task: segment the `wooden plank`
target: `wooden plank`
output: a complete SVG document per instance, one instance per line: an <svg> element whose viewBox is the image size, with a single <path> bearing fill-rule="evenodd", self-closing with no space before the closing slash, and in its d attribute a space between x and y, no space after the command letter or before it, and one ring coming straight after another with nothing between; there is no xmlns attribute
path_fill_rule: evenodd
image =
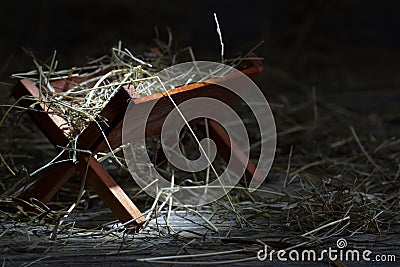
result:
<svg viewBox="0 0 400 267"><path fill-rule="evenodd" d="M246 183L250 183L251 179L255 179L258 181L262 181L264 178L257 171L256 173L256 168L252 162L247 158L243 152L236 143L230 140L229 136L223 127L217 122L212 120L208 120L210 128L210 135L215 142L217 146L219 154L223 157L226 162L232 161L233 171L239 174L243 167L245 168L245 176L244 176Z"/></svg>
<svg viewBox="0 0 400 267"><path fill-rule="evenodd" d="M62 118L54 114L48 114L45 112L50 110L42 104L36 104L33 109L28 110L27 112L32 119L51 143L55 146L66 146L69 142L67 135L69 131L68 126L67 128L68 123ZM18 100L19 99L26 96L32 96L38 99L42 98L41 97L39 88L36 87L32 80L28 79L23 79L18 81L12 91L13 97ZM21 99L18 104L21 106L28 108L36 102L33 100L25 99Z"/></svg>
<svg viewBox="0 0 400 267"><path fill-rule="evenodd" d="M76 171L75 166L71 161L67 161L69 162L64 162L53 165L46 169L42 178L38 180L33 189L28 191L24 193L21 197L22 198L29 201L32 197L37 199L44 203L50 201L53 197L68 180Z"/></svg>
<svg viewBox="0 0 400 267"><path fill-rule="evenodd" d="M167 95L158 93L152 95L138 99L133 99L135 116L134 118L128 118L133 120L130 123L140 129L139 123L146 123L146 137L159 135L163 124L166 117L175 107ZM236 99L236 95L219 86L209 84L199 83L174 89L169 91L174 102L178 104L190 99L200 97L207 97L216 99L231 104ZM122 143L122 136L123 118L111 129L107 135L107 139L112 148L119 147ZM103 140L95 150L95 152L108 150L105 140ZM147 119L146 117L148 110L154 105L149 117Z"/></svg>
<svg viewBox="0 0 400 267"><path fill-rule="evenodd" d="M78 140L80 150L81 149L87 149L93 151L98 147L100 143L104 141L103 132L105 136L106 135L113 131L113 130L117 124L122 122L124 115L130 100L130 97L127 91L120 89L98 115L105 119L107 123L99 122L90 122L88 126L81 135ZM117 146L120 145L120 141L115 142L113 138L109 138L109 142L113 143L119 143Z"/></svg>
<svg viewBox="0 0 400 267"><path fill-rule="evenodd" d="M162 125L166 116L170 113L174 106L170 100L166 93L153 93L155 94L131 100L136 105L135 112L144 114L143 115L140 121L147 121L146 132L146 136L160 135ZM221 82L239 77L236 72L225 77L211 79L206 82L200 82L183 86L168 91L175 103L179 104L187 100L198 97L208 97L217 99L229 105L233 103L237 98L236 94L220 86L212 84L214 82ZM238 67L241 72L254 80L263 70L263 63L259 60L244 60ZM122 119L110 128L112 128L107 134L107 140L112 148L116 148L122 144L122 137L123 117ZM95 149L95 153L109 150L104 139ZM128 108L123 101L129 97L127 96L117 97L118 105ZM147 120L144 117L149 107L155 105L152 112ZM249 57L256 57L253 53ZM112 106L116 105L113 99Z"/></svg>
<svg viewBox="0 0 400 267"><path fill-rule="evenodd" d="M86 178L90 185L99 196L118 219L123 223L132 220L133 218L137 218L133 224L141 225L146 221L145 218L131 200L104 168L96 159L87 155L80 154L78 156L79 162L77 165L77 169L82 176L86 175Z"/></svg>

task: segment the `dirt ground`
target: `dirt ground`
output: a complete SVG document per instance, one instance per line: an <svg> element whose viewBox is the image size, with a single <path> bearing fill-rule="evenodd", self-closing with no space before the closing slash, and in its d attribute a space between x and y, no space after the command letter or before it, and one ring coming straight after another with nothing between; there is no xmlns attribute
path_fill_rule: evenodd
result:
<svg viewBox="0 0 400 267"><path fill-rule="evenodd" d="M138 235L127 235L122 232L110 232L115 225L108 223L116 219L96 197L85 207L79 207L65 222L65 227L55 227L59 222L47 213L43 218L17 219L15 208L5 194L18 181L53 158L56 151L27 116L12 118L0 126L1 152L15 176L2 164L0 169L2 192L0 238L0 258L5 266L91 265L120 266L165 264L170 265L201 265L208 261L244 266L269 264L256 259L256 254L263 242L275 250L292 248L320 250L335 247L338 238L345 238L349 248L373 251L373 255L395 255L397 265L400 260L400 75L400 38L397 33L400 19L397 13L400 5L396 0L383 2L350 0L332 1L208 1L102 1L81 1L71 0L52 3L45 1L14 1L3 4L0 31L0 105L11 104L10 91L16 80L10 79L10 74L35 69L29 51L44 61L57 49L60 68L84 65L89 58L95 58L107 53L119 40L138 55L154 45L155 26L162 38L167 38L167 26L172 30L173 46L177 49L191 45L198 60L219 60L220 47L212 12L217 12L225 45L225 55L232 58L244 54L263 41L254 52L264 58L264 71L257 81L271 105L277 125L278 139L276 157L270 174L259 192L251 198L240 190L231 194L237 198L237 208L249 224L235 222L235 213L226 208L224 200L199 210L218 230L205 228L203 219L185 210L177 209L171 219L178 234L171 232L162 212ZM52 201L54 212L67 209L80 186L79 177L75 177ZM138 189L126 174L108 166L110 171L131 195ZM323 266L357 266L355 261L320 261L312 264ZM141 194L137 199L139 208L149 209L154 199ZM218 253L212 256L165 259L167 255L198 255L202 253ZM396 265L396 262L376 262L361 262L368 266ZM321 231L312 231L330 222L337 222ZM293 261L291 265L307 265L311 262ZM289 178L294 182L287 189L284 185ZM5 105L1 107L1 115L8 109ZM273 264L284 265L275 258ZM302 199L291 197L298 193Z"/></svg>

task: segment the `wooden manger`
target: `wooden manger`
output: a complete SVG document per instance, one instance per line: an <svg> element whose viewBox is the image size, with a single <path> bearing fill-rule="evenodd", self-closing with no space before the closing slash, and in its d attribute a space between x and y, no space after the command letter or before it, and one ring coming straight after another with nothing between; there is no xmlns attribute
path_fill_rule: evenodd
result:
<svg viewBox="0 0 400 267"><path fill-rule="evenodd" d="M21 195L24 200L29 201L33 198L45 203L51 200L59 190L76 172L85 177L95 192L122 223L126 223L130 226L140 226L145 222L145 218L132 201L101 164L93 157L96 153L109 151L109 146L113 149L122 145L122 127L124 115L130 101L138 105L155 101L156 104L149 118L146 129L146 137L160 134L162 124L165 118L174 107L170 99L164 94L158 93L135 99L131 99L129 92L122 88L114 95L102 110L99 115L108 122L91 122L77 138L76 157L77 161L66 161L52 165L41 171L43 177L37 181L33 188ZM36 99L43 99L40 90L31 79L20 79L13 89L12 94L16 99L20 99L19 105L29 108L27 112L35 123L54 146L59 150L68 145L70 128L66 127L67 123L65 119L50 112L50 108L31 99L26 99L25 96L32 96ZM195 97L212 97L231 104L236 98L234 94L223 88L208 83L195 83L168 91L174 101L178 104ZM246 168L246 177L257 176L254 165L244 157L243 152L235 148L235 144L231 144L225 130L217 123L211 120L209 124L211 137L216 141L218 151L225 160L229 160L231 148L234 155ZM258 60L244 60L237 68L252 79L263 70L263 64ZM51 81L52 87L58 92L67 91L78 78ZM109 144L106 143L105 135Z"/></svg>

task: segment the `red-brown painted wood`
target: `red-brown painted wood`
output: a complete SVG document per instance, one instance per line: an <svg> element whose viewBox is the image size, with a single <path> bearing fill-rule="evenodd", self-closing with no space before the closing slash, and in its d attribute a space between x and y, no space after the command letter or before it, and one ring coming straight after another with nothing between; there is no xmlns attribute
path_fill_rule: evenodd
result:
<svg viewBox="0 0 400 267"><path fill-rule="evenodd" d="M89 183L95 191L121 222L126 222L136 218L135 224L142 224L146 221L139 210L103 167L100 163L87 154L77 153L78 163L67 162L55 165L45 170L44 176L31 191L25 194L24 198L28 200L33 197L45 202L49 201L71 176L78 170L82 175L86 175ZM95 153L109 150L103 135L107 135L107 139L113 148L120 146L122 142L121 138L123 118L130 100L129 93L125 90L119 90L117 94L113 97L101 112L100 116L106 119L107 123L98 123L91 122L77 140L78 149L91 151ZM75 129L70 129L64 119L52 113L45 105L38 103L28 113L33 120L56 148L68 146L69 141L68 135ZM138 112L147 111L147 106L156 103L153 111L147 121L146 135L151 136L159 134L165 117L174 107L170 100L165 93L157 93L152 95L132 100L139 107ZM230 104L237 98L234 94L215 85L209 83L213 81L197 83L170 90L169 93L177 104L181 103L189 99L202 96L215 98ZM232 149L235 160L246 167L246 173L251 176L256 175L254 172L255 168L251 163L244 159L244 155L235 145L230 143L223 128L216 124L210 123L211 127L223 154ZM26 107L31 107L35 100L22 99L25 96L32 96L38 99L42 98L40 91L30 79L23 79L18 81L12 92L15 99L20 99L19 105ZM252 78L258 75L263 69L262 63L257 60L246 60L238 64L243 73ZM84 80L86 78L77 77L69 80L60 80L52 82L52 86L59 92L67 90L76 83ZM235 79L235 75L217 79Z"/></svg>
<svg viewBox="0 0 400 267"><path fill-rule="evenodd" d="M136 218L136 224L141 225L146 221L139 210L121 188L97 160L88 155L81 154L78 156L79 162L77 165L77 169L83 177L86 174L86 178L90 185L94 190L120 221L124 223Z"/></svg>

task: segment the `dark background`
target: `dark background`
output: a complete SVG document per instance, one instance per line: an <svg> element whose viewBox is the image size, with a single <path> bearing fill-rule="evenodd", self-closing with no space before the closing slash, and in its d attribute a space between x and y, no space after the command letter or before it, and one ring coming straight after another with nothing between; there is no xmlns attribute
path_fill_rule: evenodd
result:
<svg viewBox="0 0 400 267"><path fill-rule="evenodd" d="M45 60L57 49L60 68L84 64L87 60L107 53L119 40L134 53L141 54L148 46L153 46L154 26L158 27L161 37L167 38L166 27L170 27L174 36L173 44L176 49L191 45L198 59L219 60L220 46L212 12L217 12L224 39L226 57L231 58L247 52L261 41L265 41L256 51L264 60L266 69L260 83L265 91L302 95L314 87L320 96L350 107L354 104L354 98L360 98L366 108L379 108L383 105L396 105L400 102L397 93L400 80L397 73L400 66L400 39L399 34L400 18L397 14L400 6L399 1L359 1L355 0L299 1L210 1L130 1L126 0L52 1L8 1L2 7L0 19L0 77L3 87L8 89L15 81L9 79L10 73L34 69L31 57L25 53L24 49L31 51L40 59ZM378 96L372 99L364 97L364 91L368 94L381 90Z"/></svg>

